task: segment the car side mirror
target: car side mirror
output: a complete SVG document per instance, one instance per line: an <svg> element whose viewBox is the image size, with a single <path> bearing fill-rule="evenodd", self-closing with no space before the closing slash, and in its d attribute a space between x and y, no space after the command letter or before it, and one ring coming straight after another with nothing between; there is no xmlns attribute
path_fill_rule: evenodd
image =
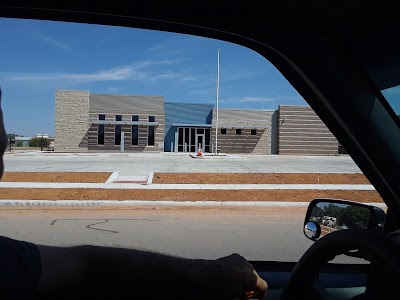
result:
<svg viewBox="0 0 400 300"><path fill-rule="evenodd" d="M306 237L314 241L315 241L334 231L346 229L369 229L382 231L386 215L384 211L380 208L373 206L351 201L335 199L325 199L315 199L310 202L306 215L304 223L304 233Z"/></svg>

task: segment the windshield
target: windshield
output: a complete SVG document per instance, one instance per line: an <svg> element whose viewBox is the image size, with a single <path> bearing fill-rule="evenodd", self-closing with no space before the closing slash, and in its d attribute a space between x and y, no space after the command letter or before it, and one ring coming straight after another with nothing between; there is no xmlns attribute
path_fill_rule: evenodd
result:
<svg viewBox="0 0 400 300"><path fill-rule="evenodd" d="M400 93L400 87L398 86L394 86L396 87L389 88L381 91L384 96L396 114L396 115L400 116L400 103L398 99L399 99Z"/></svg>
<svg viewBox="0 0 400 300"><path fill-rule="evenodd" d="M0 19L0 31L2 36L0 82L3 92L2 104L9 145L5 157L5 174L0 186L3 235L43 244L64 245L91 244L145 249L187 257L216 258L236 252L251 260L297 261L312 242L303 235L303 224L308 203L315 198L335 198L371 203L384 207L382 199L338 141L301 96L267 60L249 49L222 41L186 35L122 27L13 19ZM344 256L339 261L346 262L355 260Z"/></svg>

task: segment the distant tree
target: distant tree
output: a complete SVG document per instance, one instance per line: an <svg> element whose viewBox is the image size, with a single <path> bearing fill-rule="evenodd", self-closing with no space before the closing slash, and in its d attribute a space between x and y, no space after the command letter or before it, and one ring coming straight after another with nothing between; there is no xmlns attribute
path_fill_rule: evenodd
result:
<svg viewBox="0 0 400 300"><path fill-rule="evenodd" d="M344 209L344 213L342 215L340 219L341 224L345 224L351 229L363 229L367 228L369 223L370 217L370 213L369 209L363 207L353 206L348 206L348 207Z"/></svg>
<svg viewBox="0 0 400 300"><path fill-rule="evenodd" d="M335 204L332 204L332 203L327 206L324 206L324 213L326 216L330 216L338 218L342 215L343 211L343 208Z"/></svg>
<svg viewBox="0 0 400 300"><path fill-rule="evenodd" d="M321 208L317 206L315 206L312 211L310 216L311 218L314 217L320 217L324 215L324 210Z"/></svg>
<svg viewBox="0 0 400 300"><path fill-rule="evenodd" d="M23 146L23 142L21 141L16 141L15 146L18 147L22 147Z"/></svg>
<svg viewBox="0 0 400 300"><path fill-rule="evenodd" d="M45 138L38 137L34 137L30 139L29 143L29 147L49 147L50 143L49 139Z"/></svg>

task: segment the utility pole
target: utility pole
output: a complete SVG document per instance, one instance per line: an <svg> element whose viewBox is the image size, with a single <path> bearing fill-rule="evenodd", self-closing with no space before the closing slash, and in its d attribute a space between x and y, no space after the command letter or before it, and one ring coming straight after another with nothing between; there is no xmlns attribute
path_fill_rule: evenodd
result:
<svg viewBox="0 0 400 300"><path fill-rule="evenodd" d="M220 68L220 50L218 47L218 56L217 75L217 80L216 99L216 120L215 139L215 155L218 155L218 115L219 97L219 86Z"/></svg>

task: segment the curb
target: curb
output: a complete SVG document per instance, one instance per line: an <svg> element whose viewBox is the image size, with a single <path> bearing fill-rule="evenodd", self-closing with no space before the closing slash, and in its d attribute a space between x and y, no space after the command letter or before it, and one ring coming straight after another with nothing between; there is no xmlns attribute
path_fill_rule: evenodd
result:
<svg viewBox="0 0 400 300"><path fill-rule="evenodd" d="M358 184L352 185L348 184L238 184L159 184L152 184L124 183L114 182L107 183L58 183L36 182L0 182L0 188L41 188L52 189L67 188L110 189L160 189L199 190L246 190L250 189L257 190L352 190L373 191L376 189L371 185Z"/></svg>
<svg viewBox="0 0 400 300"><path fill-rule="evenodd" d="M102 200L60 200L56 201L44 200L0 200L0 207L80 207L105 207L109 206L128 207L135 207L139 206L154 207L158 206L163 207L217 207L221 208L238 207L307 207L310 202L289 202L267 201L228 201L224 202L218 201L157 201L126 200L124 201ZM365 204L375 206L382 208L387 208L386 204L378 203L363 203Z"/></svg>
<svg viewBox="0 0 400 300"><path fill-rule="evenodd" d="M111 183L117 179L119 175L118 172L113 172L110 176L105 183L107 184Z"/></svg>
<svg viewBox="0 0 400 300"><path fill-rule="evenodd" d="M151 185L153 180L154 172L150 172L147 180L147 185Z"/></svg>

